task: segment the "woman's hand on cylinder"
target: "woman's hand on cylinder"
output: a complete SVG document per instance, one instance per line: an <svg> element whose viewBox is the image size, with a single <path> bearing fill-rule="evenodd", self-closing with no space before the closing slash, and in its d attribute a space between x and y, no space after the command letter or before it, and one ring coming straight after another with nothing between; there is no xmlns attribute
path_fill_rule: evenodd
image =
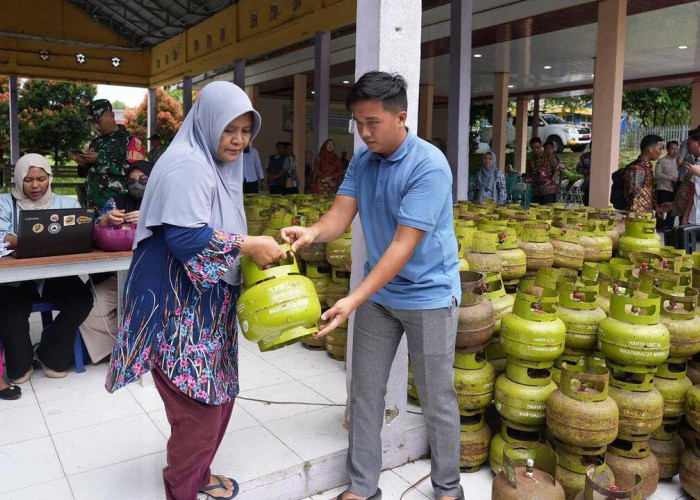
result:
<svg viewBox="0 0 700 500"><path fill-rule="evenodd" d="M291 226L281 229L280 233L282 240L291 245L291 251L295 253L299 250L313 243L317 236L316 230L312 227Z"/></svg>
<svg viewBox="0 0 700 500"><path fill-rule="evenodd" d="M246 235L241 246L241 255L246 255L251 257L258 265L263 266L279 262L287 257L286 252L277 242L275 239L269 236L254 236Z"/></svg>

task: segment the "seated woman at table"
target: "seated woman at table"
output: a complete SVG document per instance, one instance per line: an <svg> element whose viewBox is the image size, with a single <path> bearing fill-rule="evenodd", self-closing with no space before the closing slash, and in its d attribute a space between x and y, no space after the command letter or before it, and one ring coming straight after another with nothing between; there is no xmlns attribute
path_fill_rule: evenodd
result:
<svg viewBox="0 0 700 500"><path fill-rule="evenodd" d="M153 167L153 163L141 160L133 163L128 166L125 173L128 192L122 193L108 200L97 218L96 222L103 226L119 226L125 223L136 224L139 216L139 211L147 183Z"/></svg>
<svg viewBox="0 0 700 500"><path fill-rule="evenodd" d="M117 328L117 281L115 273L103 273L90 276L94 286L94 305L91 312L80 327L81 335L92 362L96 363L107 357L111 352L114 345ZM108 200L96 220L100 226L120 226L124 224L135 224L139 216L139 211L147 183L153 167L151 162L141 160L129 165L126 170L126 180L128 192L120 194Z"/></svg>
<svg viewBox="0 0 700 500"><path fill-rule="evenodd" d="M76 332L92 307L92 295L88 287L76 275L35 281L31 280L0 285L0 337L5 357L6 377L18 385L31 378L33 361L38 362L48 377L57 378L64 377L71 362ZM17 163L14 172L14 186L12 192L0 195L0 241L5 241L11 250L17 245L16 222L19 210L74 208L79 206L76 199L52 194L52 170L47 160L41 154L25 154ZM29 320L32 305L37 302L51 302L59 313L36 348L31 347Z"/></svg>
<svg viewBox="0 0 700 500"><path fill-rule="evenodd" d="M488 151L482 157L482 166L476 175L476 177L470 188L469 200L479 203L482 203L488 199L492 200L499 204L504 204L507 200L506 178L504 173L498 168L496 155L494 151Z"/></svg>

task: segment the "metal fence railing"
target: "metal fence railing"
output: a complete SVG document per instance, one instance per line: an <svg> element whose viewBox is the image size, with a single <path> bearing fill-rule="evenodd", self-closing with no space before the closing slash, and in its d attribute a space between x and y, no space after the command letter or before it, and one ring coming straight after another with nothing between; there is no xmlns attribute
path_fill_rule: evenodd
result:
<svg viewBox="0 0 700 500"><path fill-rule="evenodd" d="M641 141L644 136L651 134L659 135L666 141L675 140L681 142L686 139L690 127L687 125L679 125L675 126L669 126L642 128L621 133L620 138L620 149L625 150L633 149L634 150L638 149Z"/></svg>

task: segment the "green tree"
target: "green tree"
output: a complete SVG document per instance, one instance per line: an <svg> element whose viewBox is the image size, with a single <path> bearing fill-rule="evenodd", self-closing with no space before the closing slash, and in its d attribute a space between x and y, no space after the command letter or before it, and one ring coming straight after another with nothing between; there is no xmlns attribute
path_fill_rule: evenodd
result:
<svg viewBox="0 0 700 500"><path fill-rule="evenodd" d="M691 86L682 86L645 89L623 92L623 99L622 106L628 113L640 119L642 127L646 127L688 124L690 118L691 98Z"/></svg>
<svg viewBox="0 0 700 500"><path fill-rule="evenodd" d="M20 86L18 100L20 148L22 152L34 152L46 155L52 155L56 164L68 158L71 149L80 149L89 138L93 132L91 124L87 122L87 105L96 95L96 86L87 84L40 80L24 80ZM9 95L6 78L0 84L0 150L9 150Z"/></svg>
<svg viewBox="0 0 700 500"><path fill-rule="evenodd" d="M181 104L162 88L157 88L156 93L157 117L156 131L162 138L165 144L169 143L178 131L183 121L183 112ZM144 140L147 136L147 112L148 96L145 96L143 101L137 108L126 110L124 117L124 125L129 131L138 135Z"/></svg>
<svg viewBox="0 0 700 500"><path fill-rule="evenodd" d="M556 107L561 107L563 111L573 113L576 109L585 108L591 100L591 96L583 95L581 96L573 96L558 98L545 99L545 108Z"/></svg>
<svg viewBox="0 0 700 500"><path fill-rule="evenodd" d="M123 101L119 100L116 100L111 102L113 109L127 109L128 107Z"/></svg>

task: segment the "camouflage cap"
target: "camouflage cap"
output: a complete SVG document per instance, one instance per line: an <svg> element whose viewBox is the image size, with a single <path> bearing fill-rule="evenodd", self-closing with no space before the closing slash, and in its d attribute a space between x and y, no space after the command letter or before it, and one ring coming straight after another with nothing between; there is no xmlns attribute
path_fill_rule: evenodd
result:
<svg viewBox="0 0 700 500"><path fill-rule="evenodd" d="M91 102L88 106L88 117L87 121L91 121L98 120L105 112L109 111L111 112L113 108L109 100L105 99L98 99Z"/></svg>

